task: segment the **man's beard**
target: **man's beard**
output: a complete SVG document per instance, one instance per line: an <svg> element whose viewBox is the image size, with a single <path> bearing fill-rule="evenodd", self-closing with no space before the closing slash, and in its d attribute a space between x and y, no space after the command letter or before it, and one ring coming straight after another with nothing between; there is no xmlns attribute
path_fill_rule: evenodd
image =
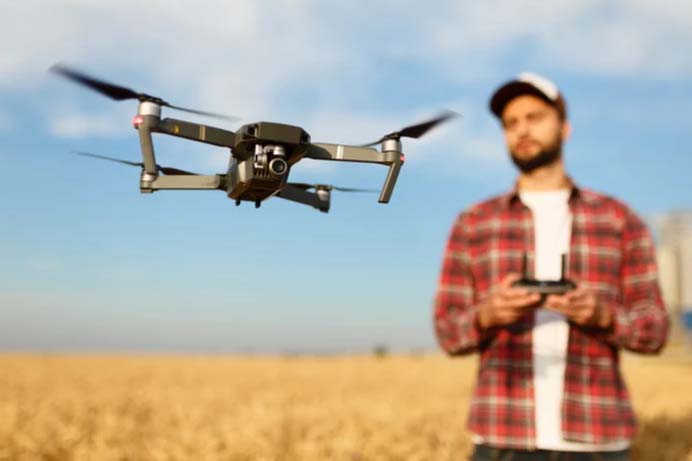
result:
<svg viewBox="0 0 692 461"><path fill-rule="evenodd" d="M530 173L539 168L552 164L561 158L562 152L562 141L558 138L550 145L542 148L537 154L530 158L521 158L512 151L510 151L511 157L513 162L522 173Z"/></svg>

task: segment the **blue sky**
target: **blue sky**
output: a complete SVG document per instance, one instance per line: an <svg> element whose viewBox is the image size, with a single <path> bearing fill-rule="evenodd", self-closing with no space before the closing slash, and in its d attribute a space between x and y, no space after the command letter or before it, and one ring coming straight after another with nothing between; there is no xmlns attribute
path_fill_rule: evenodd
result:
<svg viewBox="0 0 692 461"><path fill-rule="evenodd" d="M496 122L487 109L488 97L497 86L522 71L538 72L557 82L567 99L574 134L564 150L569 171L580 184L620 197L646 218L691 205L692 73L692 3L685 1L485 1L393 2L259 1L153 2L72 0L11 2L4 6L0 24L0 155L4 173L0 193L0 350L194 352L365 351L380 343L401 350L434 348L430 309L445 240L454 217L463 207L507 189L515 177ZM389 205L380 205L374 195L334 193L329 215L275 198L256 210L249 204L237 208L220 192L162 192L140 195L137 169L69 155L75 148L139 162L138 140L131 124L135 102L113 102L46 73L58 60L125 86L158 95L178 105L238 115L245 122L268 120L303 126L315 141L363 143L449 107L464 116L420 140L404 143L407 160ZM381 187L385 167L305 161L292 170L291 180L357 187ZM155 138L158 163L210 174L225 171L229 152L179 139ZM189 118L233 129L239 125ZM166 112L167 117L187 118L182 113Z"/></svg>

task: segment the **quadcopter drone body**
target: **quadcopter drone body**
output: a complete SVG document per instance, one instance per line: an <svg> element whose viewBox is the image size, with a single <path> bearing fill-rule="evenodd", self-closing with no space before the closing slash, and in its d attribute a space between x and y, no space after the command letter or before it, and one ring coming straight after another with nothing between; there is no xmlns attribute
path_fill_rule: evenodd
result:
<svg viewBox="0 0 692 461"><path fill-rule="evenodd" d="M88 153L81 154L141 167L140 187L141 193L152 193L159 190L222 190L238 205L243 201L251 201L258 208L264 200L274 196L311 206L323 212L329 211L331 189L352 192L364 192L369 190L342 188L326 185L312 185L300 183L288 183L291 167L304 158L335 161L372 163L388 166L388 172L379 197L379 203L389 203L404 159L400 137L418 138L435 126L453 117L455 113L447 112L433 119L389 134L374 143L361 146L325 143L312 143L309 134L300 127L277 123L261 122L243 125L235 132L220 128L171 118L161 118L162 106L208 116L222 117L214 114L174 106L161 99L102 81L57 64L51 70L116 100L139 99L139 107L133 123L139 134L143 162L139 163ZM157 165L152 133L164 134L230 149L231 154L226 174L200 175L169 167ZM378 144L382 147L379 151L371 146Z"/></svg>
<svg viewBox="0 0 692 461"><path fill-rule="evenodd" d="M242 201L254 202L257 207L266 199L275 196L312 206L325 212L329 209L331 187L315 185L315 192L308 191L309 185L287 183L291 167L303 158L326 160L375 163L389 165L389 171L379 198L380 203L388 203L394 188L399 171L404 160L399 140L384 140L382 153L373 148L321 143L311 143L309 134L299 127L276 123L262 122L245 125L235 132L223 129L176 119L160 119L160 105L146 101L140 103L134 123L139 133L144 164L139 189L146 193L168 189L221 189L238 204ZM159 175L154 152L152 133L162 133L230 149L232 154L226 174L207 176L191 174L175 174Z"/></svg>

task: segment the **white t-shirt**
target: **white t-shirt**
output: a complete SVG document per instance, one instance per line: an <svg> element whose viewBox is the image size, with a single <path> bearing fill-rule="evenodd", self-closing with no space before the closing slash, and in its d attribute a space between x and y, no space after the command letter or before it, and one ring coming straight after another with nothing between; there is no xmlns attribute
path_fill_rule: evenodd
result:
<svg viewBox="0 0 692 461"><path fill-rule="evenodd" d="M567 347L569 334L569 325L563 315L539 307L536 313L533 334L533 357L535 408L536 447L540 449L568 451L598 451L621 450L628 447L629 443L591 444L567 441L562 438L561 427L561 419ZM535 261L533 278L543 280L559 280L561 276L561 255L569 252L572 223L572 217L568 208L569 189L564 190L520 192L520 199L532 211L535 236Z"/></svg>

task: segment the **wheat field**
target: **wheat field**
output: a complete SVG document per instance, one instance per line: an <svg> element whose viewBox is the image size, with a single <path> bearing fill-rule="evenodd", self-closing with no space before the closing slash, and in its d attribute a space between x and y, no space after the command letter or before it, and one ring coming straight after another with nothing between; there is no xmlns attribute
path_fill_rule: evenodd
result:
<svg viewBox="0 0 692 461"><path fill-rule="evenodd" d="M464 460L472 445L464 427L476 366L475 356L451 359L440 354L330 357L272 357L110 356L10 355L0 355L0 460L349 460ZM657 357L625 356L624 370L640 421L640 431L633 448L634 460L692 461L692 360L680 351Z"/></svg>

